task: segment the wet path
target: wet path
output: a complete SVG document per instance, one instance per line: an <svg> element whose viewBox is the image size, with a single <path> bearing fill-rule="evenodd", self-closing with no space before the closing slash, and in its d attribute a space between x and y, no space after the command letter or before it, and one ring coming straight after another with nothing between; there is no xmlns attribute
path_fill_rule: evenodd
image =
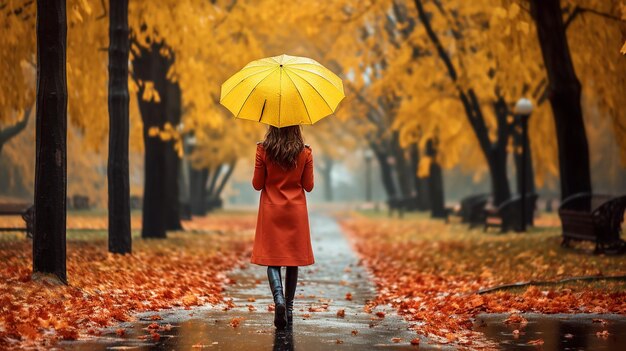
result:
<svg viewBox="0 0 626 351"><path fill-rule="evenodd" d="M294 326L292 332L276 332L273 326L273 312L268 311L268 307L272 302L265 267L250 264L228 275L236 282L227 286L224 294L226 298L232 298L235 307L227 311L222 310L224 306L202 307L191 310L171 310L158 312L162 320L155 321L161 326L170 324L169 330L159 330L160 340L139 340L140 335L148 335L146 329L152 322L149 317L157 313L144 314L139 322L125 324L125 335L119 338L112 329L102 337L91 340L61 344L64 348L72 350L193 350L201 349L224 350L296 350L300 351L321 350L365 350L374 349L417 350L408 342L417 336L407 329L407 324L390 308L378 307L372 314L364 311L365 302L375 297L375 289L364 269L357 265L358 259L334 219L317 214L310 219L316 264L300 268L299 281L294 308ZM419 350L428 349L428 345L423 339ZM339 310L345 310L345 318L337 316ZM377 317L376 311L386 312L384 317ZM237 327L231 326L233 319L240 322ZM351 294L351 301L346 298L347 293Z"/></svg>

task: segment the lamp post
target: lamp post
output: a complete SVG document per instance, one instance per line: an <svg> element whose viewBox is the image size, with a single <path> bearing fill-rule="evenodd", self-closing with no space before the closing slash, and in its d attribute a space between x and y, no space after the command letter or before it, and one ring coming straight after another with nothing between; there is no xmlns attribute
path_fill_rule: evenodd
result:
<svg viewBox="0 0 626 351"><path fill-rule="evenodd" d="M371 166L371 162L373 158L373 153L370 149L366 149L364 153L365 164L366 168L365 173L365 181L366 185L365 194L365 199L368 203L372 201L372 191Z"/></svg>
<svg viewBox="0 0 626 351"><path fill-rule="evenodd" d="M531 101L525 98L520 98L516 103L514 109L514 114L521 120L522 134L522 160L521 175L517 175L521 178L521 231L526 231L526 190L527 162L528 120L533 110L533 105Z"/></svg>

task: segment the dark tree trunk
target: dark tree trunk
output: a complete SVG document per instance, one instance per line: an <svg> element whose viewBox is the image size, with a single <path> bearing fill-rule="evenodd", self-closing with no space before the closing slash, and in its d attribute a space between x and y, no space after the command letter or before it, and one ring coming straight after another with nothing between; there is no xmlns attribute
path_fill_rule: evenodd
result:
<svg viewBox="0 0 626 351"><path fill-rule="evenodd" d="M522 177L521 176L523 168L523 156L521 151L525 143L525 147L527 151L526 166L526 188L525 186L526 193L535 193L535 186L533 165L532 158L532 153L530 147L529 139L527 137L524 141L520 127L513 133L514 153L513 151L516 171L516 190L518 194L522 194Z"/></svg>
<svg viewBox="0 0 626 351"><path fill-rule="evenodd" d="M34 200L35 204L35 213L33 247L33 275L46 274L54 275L62 282L67 283L66 270L66 194L67 176L66 172L67 96L66 65L66 36L67 32L65 0L37 0L37 89L36 112L36 155Z"/></svg>
<svg viewBox="0 0 626 351"><path fill-rule="evenodd" d="M205 201L213 195L220 174L225 164L221 164L214 170L212 175L210 175L211 180L208 188L206 191L207 197L206 195Z"/></svg>
<svg viewBox="0 0 626 351"><path fill-rule="evenodd" d="M404 154L404 151L401 147L399 143L399 133L395 131L392 138L392 151L394 156L395 162L395 167L398 183L400 190L399 196L401 197L403 205L402 206L406 208L408 203L408 199L413 195L413 190L410 178L409 179L407 168L408 170L407 160Z"/></svg>
<svg viewBox="0 0 626 351"><path fill-rule="evenodd" d="M179 163L180 159L174 147L174 141L167 141L165 151L165 168L163 171L165 178L165 212L166 230L183 230L181 223L180 218L179 190L178 185ZM178 83L166 81L165 106L166 119L175 129L180 122L182 111L181 91Z"/></svg>
<svg viewBox="0 0 626 351"><path fill-rule="evenodd" d="M430 210L430 203L428 185L428 179L419 177L417 173L418 173L420 158L420 154L419 143L415 143L411 148L411 168L412 172L411 175L417 195L416 196L416 202L415 207L420 211L426 211Z"/></svg>
<svg viewBox="0 0 626 351"><path fill-rule="evenodd" d="M560 180L561 188L561 198L565 199L574 194L582 192L592 192L591 182L588 143L586 135L581 105L581 85L576 75L570 54L559 0L531 0L531 13L535 22L549 82L548 94L552 109L555 122L559 155Z"/></svg>
<svg viewBox="0 0 626 351"><path fill-rule="evenodd" d="M109 141L108 176L109 252L123 254L131 252L132 248L130 212L129 159L129 101L128 78L129 39L128 16L128 0L110 1L110 20L109 35L110 39L109 52L109 94L108 98L109 116Z"/></svg>
<svg viewBox="0 0 626 351"><path fill-rule="evenodd" d="M492 192L494 205L497 206L509 199L510 199L511 195L507 174L507 154L505 150L493 150L487 161L490 174Z"/></svg>
<svg viewBox="0 0 626 351"><path fill-rule="evenodd" d="M372 151L373 150L380 167L382 183L388 198L388 200L394 199L397 197L397 193L393 178L393 170L391 166L388 162L388 154L376 147L372 147Z"/></svg>
<svg viewBox="0 0 626 351"><path fill-rule="evenodd" d="M431 212L431 216L434 218L446 218L444 191L443 179L442 170L439 164L434 160L430 165L429 174L429 185L430 195L429 193Z"/></svg>
<svg viewBox="0 0 626 351"><path fill-rule="evenodd" d="M223 190L224 189L226 184L232 175L234 171L236 164L236 159L229 164L229 168L226 173L222 178L219 185L216 189L214 193L214 197L219 199Z"/></svg>
<svg viewBox="0 0 626 351"><path fill-rule="evenodd" d="M438 149L437 140L428 139L426 146L426 153L432 160L429 169L429 194L431 213L432 218L446 218L443 178L442 170L437 159Z"/></svg>
<svg viewBox="0 0 626 351"><path fill-rule="evenodd" d="M161 96L160 102L142 100L142 96L145 88L141 86L138 92L138 103L143 122L143 131L145 155L145 171L142 228L142 238L166 238L166 230L166 177L164 173L167 166L166 157L166 148L171 147L159 138L150 136L149 131L151 127L162 128L166 121L165 110L161 104L166 104L166 75L169 65L168 60L159 54L162 44L152 43L150 50L142 48L139 56L135 56L133 63L135 80L150 81L154 83L154 87Z"/></svg>
<svg viewBox="0 0 626 351"><path fill-rule="evenodd" d="M205 205L205 194L206 184L208 176L208 169L204 169L198 170L190 166L189 172L190 174L190 203L191 211L192 215L197 216L201 216L206 214Z"/></svg>

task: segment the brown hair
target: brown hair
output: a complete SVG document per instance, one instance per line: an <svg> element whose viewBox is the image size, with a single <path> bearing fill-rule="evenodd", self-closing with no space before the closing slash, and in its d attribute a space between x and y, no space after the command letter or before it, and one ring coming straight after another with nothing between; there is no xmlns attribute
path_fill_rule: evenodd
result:
<svg viewBox="0 0 626 351"><path fill-rule="evenodd" d="M292 126L279 128L272 126L270 126L262 144L269 159L284 169L292 169L296 167L296 163L298 156L303 149L304 145L300 125Z"/></svg>

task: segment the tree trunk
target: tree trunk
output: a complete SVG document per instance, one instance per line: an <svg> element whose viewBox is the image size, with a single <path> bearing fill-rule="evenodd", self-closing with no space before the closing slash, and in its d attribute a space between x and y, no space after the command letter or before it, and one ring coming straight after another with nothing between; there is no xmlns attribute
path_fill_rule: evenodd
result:
<svg viewBox="0 0 626 351"><path fill-rule="evenodd" d="M431 212L431 216L434 218L446 218L444 191L443 179L442 170L439 164L435 161L430 163L429 176L429 185L430 195L429 193Z"/></svg>
<svg viewBox="0 0 626 351"><path fill-rule="evenodd" d="M131 252L132 248L130 212L129 159L129 102L128 79L129 39L128 16L128 0L110 1L110 20L109 35L110 39L109 52L109 94L108 98L109 116L109 153L107 173L108 177L109 252L123 254Z"/></svg>
<svg viewBox="0 0 626 351"><path fill-rule="evenodd" d="M380 167L381 173L381 177L386 194L387 194L388 200L395 199L397 195L396 187L394 183L393 176L393 171L388 161L388 155L377 148L376 149L372 148Z"/></svg>
<svg viewBox="0 0 626 351"><path fill-rule="evenodd" d="M559 0L531 0L531 13L535 22L545 66L548 75L549 85L548 94L553 112L553 117L555 122L559 155L561 194L563 200L576 193L592 191L591 182L588 145L581 105L581 85L576 75L570 54Z"/></svg>
<svg viewBox="0 0 626 351"><path fill-rule="evenodd" d="M419 177L417 173L419 168L420 157L420 153L419 144L415 143L411 148L411 167L412 173L410 174L413 180L415 190L417 194L416 197L416 202L415 207L420 211L426 211L430 210L430 203L428 185L428 178L423 178Z"/></svg>
<svg viewBox="0 0 626 351"><path fill-rule="evenodd" d="M190 203L191 211L192 215L197 216L201 216L206 214L204 199L205 199L206 184L208 176L208 169L204 169L198 170L190 166L189 172L190 174Z"/></svg>
<svg viewBox="0 0 626 351"><path fill-rule="evenodd" d="M429 169L429 178L428 182L429 186L429 196L431 212L431 216L434 218L446 218L444 191L442 170L438 162L437 153L438 155L438 142L436 138L427 140L425 154L431 158L431 161Z"/></svg>
<svg viewBox="0 0 626 351"><path fill-rule="evenodd" d="M138 92L138 103L143 122L143 131L145 155L145 168L144 193L142 225L142 238L166 238L166 227L165 208L167 199L166 194L166 178L163 173L167 166L166 159L166 148L170 146L165 143L158 137L153 137L148 134L151 127L162 128L166 121L165 110L161 104L165 104L166 75L169 65L166 58L160 55L161 44L152 43L150 50L141 47L140 55L134 58L133 65L135 78L144 82L153 82L155 88L161 97L161 101L157 102L153 100L147 101L142 98L145 87L141 86Z"/></svg>
<svg viewBox="0 0 626 351"><path fill-rule="evenodd" d="M207 204L206 209L211 212L212 208L212 207L210 203L213 197L216 186L221 172L224 166L224 164L220 164L215 170L212 175L210 175L211 180L208 188L206 191L206 195L203 199L206 203Z"/></svg>
<svg viewBox="0 0 626 351"><path fill-rule="evenodd" d="M232 175L234 171L236 164L236 159L229 164L229 168L226 173L222 178L218 187L217 188L214 193L214 197L216 198L220 198L222 192L225 187L226 184Z"/></svg>
<svg viewBox="0 0 626 351"><path fill-rule="evenodd" d="M535 193L536 189L535 188L534 174L532 158L532 153L530 147L529 139L527 137L524 141L521 131L516 129L516 131L513 135L514 153L513 151L516 171L516 192L521 195L522 191L522 184L523 156L521 153L524 143L527 151L526 166L526 185L525 189L527 194Z"/></svg>
<svg viewBox="0 0 626 351"><path fill-rule="evenodd" d="M33 276L52 275L67 284L66 269L66 197L67 175L66 170L67 98L66 63L66 38L67 32L65 0L37 0L37 89L36 112L36 156L34 200L35 204L35 213L33 247Z"/></svg>
<svg viewBox="0 0 626 351"><path fill-rule="evenodd" d="M506 151L500 150L493 150L490 157L487 159L490 174L492 194L493 196L493 204L497 206L506 201L511 197L507 174L507 165L506 163L507 155Z"/></svg>
<svg viewBox="0 0 626 351"><path fill-rule="evenodd" d="M174 147L174 141L167 141L165 149L165 159L166 167L162 170L165 177L165 218L167 230L182 230L183 228L180 219L180 210L178 184L179 163L180 159ZM167 81L165 93L165 106L166 121L176 128L180 122L182 113L182 97L180 88L178 83Z"/></svg>
<svg viewBox="0 0 626 351"><path fill-rule="evenodd" d="M402 202L402 206L408 210L408 199L413 196L413 190L411 182L408 176L408 170L407 161L404 152L399 143L399 133L395 131L392 138L392 150L395 161L395 166L396 174L400 191L399 195Z"/></svg>

